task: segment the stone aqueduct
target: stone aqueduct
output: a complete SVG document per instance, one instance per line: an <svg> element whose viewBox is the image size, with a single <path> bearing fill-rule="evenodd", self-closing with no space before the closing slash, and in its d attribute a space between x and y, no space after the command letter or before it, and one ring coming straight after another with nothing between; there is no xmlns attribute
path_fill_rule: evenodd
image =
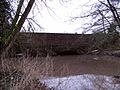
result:
<svg viewBox="0 0 120 90"><path fill-rule="evenodd" d="M66 34L60 33L62 34L54 33L20 33L18 36L18 37L12 49L15 53L19 53L28 52L34 55L34 54L38 53L39 55L40 53L45 54L49 53L52 54L56 54L60 55L65 54L81 54L85 53L94 42L93 36L90 34L85 35L79 34Z"/></svg>
<svg viewBox="0 0 120 90"><path fill-rule="evenodd" d="M107 37L104 35L101 37L97 35L87 34L88 35L76 34L65 34L47 33L20 33L20 34L17 39L13 46L15 46L10 50L15 50L17 54L26 52L28 49L28 52L32 51L32 55L33 55L37 52L38 54L42 52L44 53L52 51L58 54L54 57L50 57L52 61L52 65L53 71L49 70L48 69L47 75L54 77L61 77L77 75L89 74L102 75L115 76L119 76L120 74L120 62L119 64L120 58L118 57L111 56L105 55L81 55L89 51L90 50L94 50L97 48L93 46L95 45L96 47L96 44L105 38ZM80 54L80 55L68 55L64 56L58 55L61 54L71 54L70 52L72 52L72 54ZM51 63L51 61L47 59L47 63ZM38 57L39 60L41 60L41 57ZM45 57L45 61L46 59L48 57ZM68 68L67 69L65 68L64 67L64 66ZM99 43L98 47L100 45ZM101 38L98 38L99 37ZM64 73L61 73L62 72Z"/></svg>
<svg viewBox="0 0 120 90"><path fill-rule="evenodd" d="M51 54L52 55L79 55L87 53L92 50L93 50L97 49L103 45L100 43L104 41L101 41L106 39L106 35L97 34L93 35L95 34L72 34L56 33L20 33L18 36L18 37L11 50L16 54L23 53L27 53L33 55L31 56L36 56L36 54L41 55Z"/></svg>

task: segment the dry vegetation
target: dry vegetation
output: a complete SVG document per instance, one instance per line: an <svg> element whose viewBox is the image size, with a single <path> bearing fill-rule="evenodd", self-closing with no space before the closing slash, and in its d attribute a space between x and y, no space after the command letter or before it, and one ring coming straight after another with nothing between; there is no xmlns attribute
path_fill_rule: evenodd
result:
<svg viewBox="0 0 120 90"><path fill-rule="evenodd" d="M51 68L50 69L51 65L51 64L46 61L49 59L43 59L45 60L39 58L39 60L36 56L36 58L28 58L30 57L26 58L22 57L23 58L17 58L3 59L1 64L0 75L0 90L52 90L45 85L45 84L40 82L40 80L42 80L47 77L48 73L47 73Z"/></svg>
<svg viewBox="0 0 120 90"><path fill-rule="evenodd" d="M54 68L53 64L53 60L49 56L45 58L39 57L33 57L35 58L30 57L24 58L26 57L3 59L0 66L0 90L59 90L58 87L64 85L60 81L56 87L52 88L48 87L44 82L43 84L43 80L49 77L53 72L53 68ZM90 77L88 76L83 77L90 82L92 83L91 86L93 88L96 90L110 90L110 88L114 86L114 87L119 89L120 88L119 86L120 84L117 83L117 87L116 84L109 82L110 78L108 81L103 75L103 77L95 76ZM61 74L63 74L69 72L70 72L69 67L65 67L65 65L63 65L64 70L62 70ZM83 88L83 90L89 89L87 88L89 87L85 86L85 82L82 86ZM67 80L66 85L68 85L69 84L71 80ZM60 88L63 88L68 86L64 86ZM78 89L75 90L79 90L79 87ZM71 57L73 57L72 55ZM64 88L63 90L65 90Z"/></svg>

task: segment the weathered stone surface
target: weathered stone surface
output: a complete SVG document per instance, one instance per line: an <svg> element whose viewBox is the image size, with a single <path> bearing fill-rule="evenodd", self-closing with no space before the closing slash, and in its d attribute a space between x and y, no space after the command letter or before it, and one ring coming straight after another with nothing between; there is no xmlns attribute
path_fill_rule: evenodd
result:
<svg viewBox="0 0 120 90"><path fill-rule="evenodd" d="M75 55L88 53L92 51L93 50L104 48L108 47L107 46L105 40L108 42L106 38L107 38L107 36L103 34L72 34L56 33L20 33L16 41L12 50L13 50L13 53L15 50L15 55L17 52L17 54L21 53L28 54L34 56L38 55L39 56L46 56L47 54L54 55L73 55L71 54Z"/></svg>
<svg viewBox="0 0 120 90"><path fill-rule="evenodd" d="M49 33L20 33L20 34L17 39L15 44L14 45L13 53L15 51L17 53L24 53L22 52L31 53L34 57L34 53L35 55L37 54L46 55L48 53L53 55L62 54L82 54L87 51L88 47L92 44L92 38L90 34L89 35L75 34L65 34Z"/></svg>

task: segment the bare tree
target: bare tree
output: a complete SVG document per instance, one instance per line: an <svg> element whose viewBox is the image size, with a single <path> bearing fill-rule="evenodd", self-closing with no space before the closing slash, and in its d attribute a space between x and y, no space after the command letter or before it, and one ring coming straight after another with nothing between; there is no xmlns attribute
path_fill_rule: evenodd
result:
<svg viewBox="0 0 120 90"><path fill-rule="evenodd" d="M10 30L8 35L6 37L6 33L2 35L4 36L1 37L1 45L2 43L1 50L1 55L3 55L4 57L4 55L10 48L13 43L17 37L17 35L20 31L29 13L32 7L35 2L35 0L29 0L29 1L26 8L25 9L25 10L20 17L21 10L23 6L24 0L20 0L19 2L15 16L12 21L11 25L10 26ZM5 3L8 3L6 2L8 1L4 0ZM2 28L1 33L3 29L4 28Z"/></svg>
<svg viewBox="0 0 120 90"><path fill-rule="evenodd" d="M84 28L85 31L84 32L90 31L90 30L94 32L102 32L106 33L109 32L108 28L113 25L116 27L118 26L119 28L119 11L120 13L118 6L119 1L115 0L116 1L110 0L101 0L103 1L98 0L98 2L91 5L90 4L90 8L91 8L89 12L88 11L84 13L80 16L75 16L71 19L74 20L75 20L83 18L87 18L89 17L92 21L93 22L88 22L83 25L85 25Z"/></svg>
<svg viewBox="0 0 120 90"><path fill-rule="evenodd" d="M119 14L120 16L119 12L120 14L119 5L119 0L97 0L99 1L91 5L90 6L90 10L84 13L83 12L81 16L72 16L74 17L70 20L74 21L78 20L82 18L88 18L91 20L89 21L88 21L82 25L83 30L84 29L83 33L85 33L89 31L90 31L95 34L95 38L100 38L95 40L97 40L96 43L98 45L97 48L101 46L104 47L108 47L108 45L113 44L117 42L119 38L120 24L120 19ZM98 34L101 35L101 34L104 36L98 36ZM97 46L93 46L91 47L95 47Z"/></svg>

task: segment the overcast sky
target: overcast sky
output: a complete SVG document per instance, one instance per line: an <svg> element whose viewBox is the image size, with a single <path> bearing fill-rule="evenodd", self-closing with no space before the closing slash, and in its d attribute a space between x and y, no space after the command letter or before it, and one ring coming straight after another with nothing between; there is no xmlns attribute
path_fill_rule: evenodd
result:
<svg viewBox="0 0 120 90"><path fill-rule="evenodd" d="M38 28L35 24L34 26L37 28L33 30L36 32L43 32L60 33L82 33L83 29L81 27L85 22L89 22L89 20L83 19L84 18L78 20L74 22L72 22L70 21L71 17L83 15L84 12L87 12L87 9L89 12L90 7L86 6L89 5L90 5L98 1L99 0L46 0L46 6L47 5L49 7L46 7L44 3L39 0L36 0L36 3L30 13L28 17L29 18L31 18L35 20L38 24L44 28L42 31L39 27ZM13 2L13 6L16 10L17 6L18 3L16 2L20 0L14 0ZM25 0L24 6L22 11L24 11L25 7L27 6L27 2L30 0ZM27 23L25 23L24 26L25 26L27 30L29 26L27 28ZM60 2L62 1L67 1L65 2ZM45 1L45 0L41 0L43 1Z"/></svg>
<svg viewBox="0 0 120 90"><path fill-rule="evenodd" d="M86 7L83 5L87 5L95 2L98 0L65 0L69 2L60 2L60 0L48 0L48 1L46 0L46 3L49 8L47 8L42 2L41 4L39 0L36 0L36 4L37 4L35 9L32 11L34 11L34 16L35 16L34 18L37 22L39 24L45 29L41 31L40 30L38 27L36 30L38 32L43 32L60 33L82 33L83 30L80 28L85 21L85 19L81 19L75 22L70 22L70 17L78 16L82 15L82 13L90 9L88 8L90 7ZM32 14L29 14L29 17L32 17L33 14L33 12L31 12ZM37 6L38 4L38 8Z"/></svg>

